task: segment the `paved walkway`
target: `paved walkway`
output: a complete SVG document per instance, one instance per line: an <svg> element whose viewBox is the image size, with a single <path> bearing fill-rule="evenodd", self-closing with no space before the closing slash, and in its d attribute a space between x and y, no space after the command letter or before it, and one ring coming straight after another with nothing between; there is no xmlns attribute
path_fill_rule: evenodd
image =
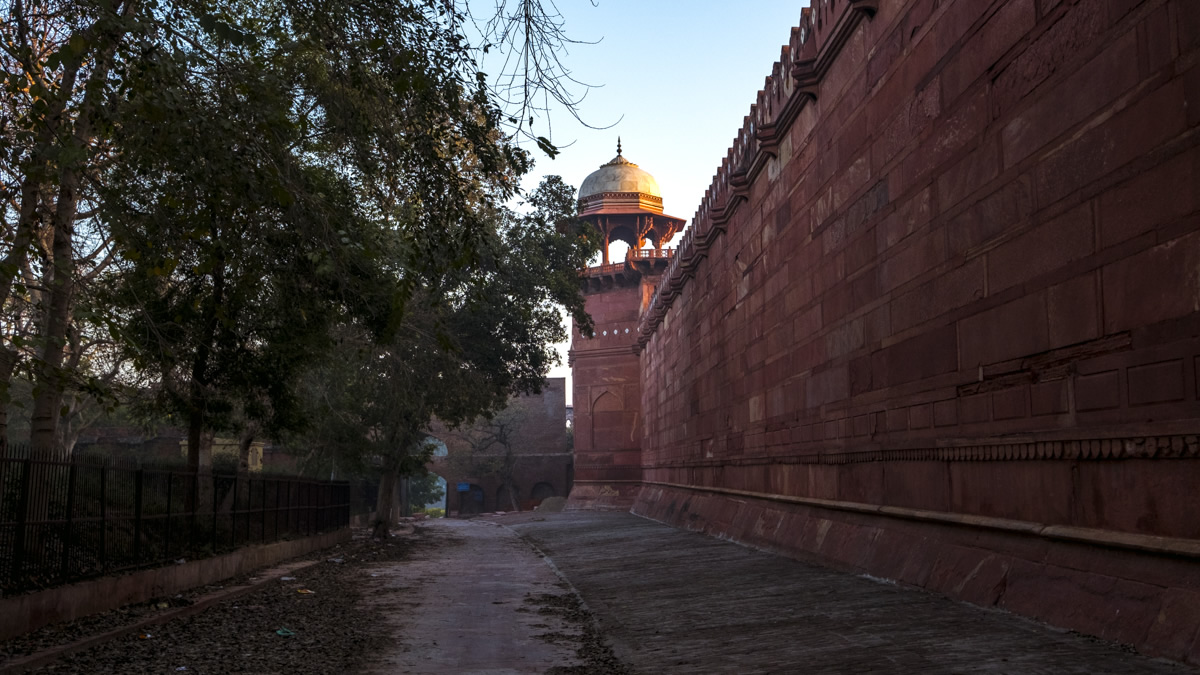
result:
<svg viewBox="0 0 1200 675"><path fill-rule="evenodd" d="M511 522L510 527L543 551L574 585L597 618L617 657L638 673L908 673L939 674L959 673L1078 674L1191 673L1189 669L1121 651L1114 645L1050 629L1012 615L958 603L930 593L906 589L772 555L620 513L578 512L546 515L542 520Z"/></svg>
<svg viewBox="0 0 1200 675"><path fill-rule="evenodd" d="M425 528L427 535L441 539L440 546L419 549L403 563L383 563L368 572L371 588L366 595L381 606L398 640L365 673L464 674L542 674L553 668L578 664L572 646L545 636L573 635L577 631L559 616L538 612L536 597L570 594L550 567L510 530L484 520L470 521L446 519Z"/></svg>

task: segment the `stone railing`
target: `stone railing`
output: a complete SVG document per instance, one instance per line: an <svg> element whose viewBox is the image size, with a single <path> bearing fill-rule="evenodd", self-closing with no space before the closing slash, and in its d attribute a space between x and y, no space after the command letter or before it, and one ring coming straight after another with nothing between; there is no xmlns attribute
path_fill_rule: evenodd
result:
<svg viewBox="0 0 1200 675"><path fill-rule="evenodd" d="M650 259L668 259L672 257L674 253L674 249L629 249L625 260Z"/></svg>

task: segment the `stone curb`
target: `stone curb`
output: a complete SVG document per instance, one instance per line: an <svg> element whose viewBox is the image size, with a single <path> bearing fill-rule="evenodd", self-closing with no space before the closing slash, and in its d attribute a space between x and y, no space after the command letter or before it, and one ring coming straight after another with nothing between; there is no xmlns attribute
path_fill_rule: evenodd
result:
<svg viewBox="0 0 1200 675"><path fill-rule="evenodd" d="M194 615L216 604L245 595L268 582L318 564L320 560L309 560L279 565L265 570L247 584L224 588L200 597L193 604L165 611L161 613L103 633L88 636L71 643L54 647L0 664L0 675L5 675L25 672L49 664L63 657L134 632L146 627Z"/></svg>

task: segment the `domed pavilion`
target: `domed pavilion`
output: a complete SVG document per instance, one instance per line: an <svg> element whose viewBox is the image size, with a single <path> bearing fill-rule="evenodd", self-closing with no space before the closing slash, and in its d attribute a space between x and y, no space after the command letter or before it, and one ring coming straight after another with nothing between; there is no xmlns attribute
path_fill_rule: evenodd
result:
<svg viewBox="0 0 1200 675"><path fill-rule="evenodd" d="M584 179L579 191L580 216L595 226L604 236L602 265L609 265L609 245L614 241L624 241L630 248L629 259L642 257L649 258L665 257L659 252L663 244L671 239L684 225L684 219L664 214L661 191L653 176L625 158L618 138L617 156ZM654 253L639 253L648 241L653 245Z"/></svg>

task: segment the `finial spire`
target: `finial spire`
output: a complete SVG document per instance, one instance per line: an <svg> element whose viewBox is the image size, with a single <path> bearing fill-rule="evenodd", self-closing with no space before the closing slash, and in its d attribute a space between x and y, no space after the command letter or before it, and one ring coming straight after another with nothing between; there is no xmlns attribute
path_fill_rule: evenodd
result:
<svg viewBox="0 0 1200 675"><path fill-rule="evenodd" d="M622 150L621 139L619 135L618 140L617 151L618 155L622 155Z"/></svg>

